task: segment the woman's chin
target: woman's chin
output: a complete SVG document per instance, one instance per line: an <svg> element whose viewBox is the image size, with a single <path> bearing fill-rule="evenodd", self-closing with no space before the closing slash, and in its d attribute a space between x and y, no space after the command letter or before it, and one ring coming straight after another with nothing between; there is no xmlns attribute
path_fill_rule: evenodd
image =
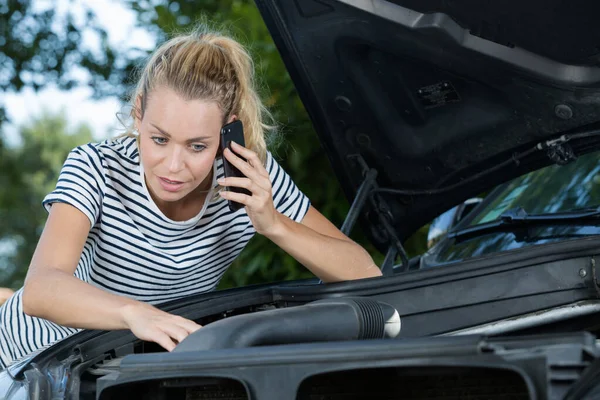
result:
<svg viewBox="0 0 600 400"><path fill-rule="evenodd" d="M188 190L184 190L187 188L181 188L177 190L168 190L160 185L152 185L151 191L152 196L157 203L162 202L169 202L169 203L178 201L184 198L188 194Z"/></svg>
<svg viewBox="0 0 600 400"><path fill-rule="evenodd" d="M183 191L179 192L174 192L162 191L162 190L158 192L158 196L161 201L166 202L176 202L183 199L188 193Z"/></svg>

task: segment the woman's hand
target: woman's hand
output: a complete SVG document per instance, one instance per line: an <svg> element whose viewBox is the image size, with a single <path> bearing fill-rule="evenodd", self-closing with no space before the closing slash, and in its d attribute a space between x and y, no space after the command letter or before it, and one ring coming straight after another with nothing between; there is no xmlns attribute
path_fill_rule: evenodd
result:
<svg viewBox="0 0 600 400"><path fill-rule="evenodd" d="M149 341L157 343L167 350L172 351L176 345L186 338L190 334L202 327L190 320L160 310L148 304L139 302L141 303L128 304L122 308L122 316L126 325L136 337L142 340Z"/></svg>
<svg viewBox="0 0 600 400"><path fill-rule="evenodd" d="M247 160L246 162L228 149L224 150L223 154L231 164L238 168L245 176L245 178L232 177L219 179L218 182L221 186L245 188L251 192L251 195L229 191L221 191L220 194L224 199L235 201L245 205L246 211L256 231L260 234L265 235L274 230L279 222L279 215L273 203L271 181L268 173L255 152L244 147L232 141L231 145L233 150Z"/></svg>

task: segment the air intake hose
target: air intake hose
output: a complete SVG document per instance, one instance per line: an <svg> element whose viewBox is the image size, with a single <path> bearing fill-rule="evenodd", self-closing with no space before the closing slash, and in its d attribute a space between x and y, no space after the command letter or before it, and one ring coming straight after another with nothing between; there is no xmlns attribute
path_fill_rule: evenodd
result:
<svg viewBox="0 0 600 400"><path fill-rule="evenodd" d="M254 346L329 341L337 341L396 337L402 328L398 311L390 305L373 299L356 297L352 298L347 297L315 301L301 306L271 310L236 316L214 322L191 334L175 347L175 352L230 348L241 348Z"/></svg>

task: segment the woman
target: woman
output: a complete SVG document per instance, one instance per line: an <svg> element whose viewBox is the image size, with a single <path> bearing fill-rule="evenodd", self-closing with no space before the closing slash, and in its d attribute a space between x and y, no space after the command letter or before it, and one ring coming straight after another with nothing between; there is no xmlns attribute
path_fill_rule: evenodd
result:
<svg viewBox="0 0 600 400"><path fill-rule="evenodd" d="M156 342L169 351L200 326L194 322L159 310L153 304L214 289L226 269L256 232L268 237L325 282L380 276L380 272L367 252L344 235L315 209L266 150L263 116L268 116L253 87L253 69L250 57L238 42L220 34L199 30L192 34L171 39L154 53L143 70L132 98L132 135L75 148L65 162L56 187L43 201L49 215L31 262L24 288L16 292L0 309L0 359L5 366L36 350L63 339L83 328L108 330L129 329L140 339ZM218 152L221 126L238 118L244 124L246 148L235 144L221 155L242 171L246 178L224 178L222 160ZM245 207L235 212L230 212L226 199L242 203ZM251 195L221 190L225 187L247 188Z"/></svg>

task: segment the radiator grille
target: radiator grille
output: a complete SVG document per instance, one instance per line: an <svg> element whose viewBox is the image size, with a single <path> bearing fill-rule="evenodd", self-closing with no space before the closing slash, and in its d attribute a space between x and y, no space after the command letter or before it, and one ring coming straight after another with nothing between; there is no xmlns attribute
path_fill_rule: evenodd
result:
<svg viewBox="0 0 600 400"><path fill-rule="evenodd" d="M379 400L390 400L394 399L411 400L526 400L530 399L527 387L521 376L515 372L499 369L477 368L375 368L329 373L310 377L301 384L297 396L297 400L356 400L360 399Z"/></svg>
<svg viewBox="0 0 600 400"><path fill-rule="evenodd" d="M249 398L245 387L239 382L231 379L209 378L182 378L176 379L142 382L137 382L133 384L125 384L112 387L102 393L100 400L140 400L144 399L161 400L240 400L248 400Z"/></svg>

